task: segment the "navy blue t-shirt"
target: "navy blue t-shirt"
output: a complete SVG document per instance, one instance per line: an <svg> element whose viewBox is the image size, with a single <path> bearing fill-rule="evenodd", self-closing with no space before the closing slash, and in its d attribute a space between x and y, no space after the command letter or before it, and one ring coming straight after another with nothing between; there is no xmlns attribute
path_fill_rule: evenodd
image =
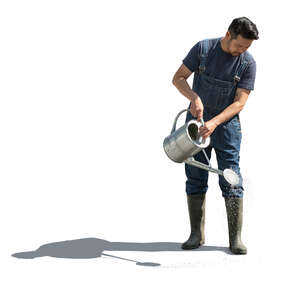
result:
<svg viewBox="0 0 300 283"><path fill-rule="evenodd" d="M222 38L213 39L212 49L209 51L209 55L207 59L205 72L209 75L217 79L228 81L232 82L236 73L237 69L241 62L240 56L233 56L229 53L226 53L221 47L220 41ZM237 85L238 88L242 88L250 90L254 89L255 78L256 74L256 63L251 54L247 51L243 53L245 57L249 64L242 75ZM192 72L196 71L199 67L200 62L199 60L200 48L199 42L195 44L187 55L183 60L183 64Z"/></svg>

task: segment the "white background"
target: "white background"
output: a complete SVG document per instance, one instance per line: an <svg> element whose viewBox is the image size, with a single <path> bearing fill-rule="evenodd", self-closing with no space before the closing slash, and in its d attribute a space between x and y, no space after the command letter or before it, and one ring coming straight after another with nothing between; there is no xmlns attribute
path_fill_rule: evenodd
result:
<svg viewBox="0 0 300 283"><path fill-rule="evenodd" d="M298 175L299 145L297 135L299 127L299 16L295 1L153 1L17 1L1 1L0 12L0 106L1 264L1 282L102 282L114 282L122 280L136 280L140 282L202 280L232 282L279 279L290 282L298 276L299 234L299 192ZM176 243L185 241L189 233L189 226L184 184L185 180L184 167L169 160L163 151L162 141L169 134L175 114L187 107L188 102L171 83L173 75L192 46L201 39L223 36L232 20L241 16L247 16L257 25L261 37L248 49L257 61L257 77L255 87L241 115L243 138L241 153L241 168L245 181L243 242L249 247L247 256L234 256L218 250L189 252L183 251L103 251L108 254L136 261L161 263L159 267L138 266L134 262L105 256L89 259L77 259L42 257L30 260L11 257L15 253L35 250L44 244L92 237L112 242L149 243L165 242ZM206 246L227 247L228 241L225 207L216 175L210 174L210 190L207 195Z"/></svg>

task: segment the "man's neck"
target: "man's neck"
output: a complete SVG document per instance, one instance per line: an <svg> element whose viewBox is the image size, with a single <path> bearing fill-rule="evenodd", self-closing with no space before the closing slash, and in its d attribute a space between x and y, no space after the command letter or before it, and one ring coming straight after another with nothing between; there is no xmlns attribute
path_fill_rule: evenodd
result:
<svg viewBox="0 0 300 283"><path fill-rule="evenodd" d="M220 42L221 43L221 47L224 52L229 53L229 51L227 45L227 41L225 37L223 37Z"/></svg>

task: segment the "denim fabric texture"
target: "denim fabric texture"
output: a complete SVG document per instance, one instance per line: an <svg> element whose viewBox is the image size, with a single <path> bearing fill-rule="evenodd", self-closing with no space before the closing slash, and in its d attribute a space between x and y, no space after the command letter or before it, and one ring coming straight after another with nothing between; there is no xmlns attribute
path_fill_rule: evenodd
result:
<svg viewBox="0 0 300 283"><path fill-rule="evenodd" d="M235 186L230 185L223 177L219 175L219 185L221 189L223 197L237 197L242 198L244 191L242 178L239 165L240 155L240 148L242 136L240 121L238 114L229 120L218 126L212 134L210 146L205 150L209 159L213 148L215 151L218 165L218 169L223 170L227 168L231 169L237 173L240 177L240 183ZM236 82L233 76L232 81L225 81L218 79L206 74L204 65L200 64L199 71L195 72L194 78L193 89L200 97L204 106L204 121L208 121L220 113L234 101L236 89ZM187 177L186 184L186 194L206 193L208 189L208 171L189 165L185 164L185 172ZM194 156L197 161L208 164L202 151ZM240 77L245 68L238 68L238 72L234 75ZM186 122L192 119L196 119L187 111ZM208 48L202 48L203 52Z"/></svg>

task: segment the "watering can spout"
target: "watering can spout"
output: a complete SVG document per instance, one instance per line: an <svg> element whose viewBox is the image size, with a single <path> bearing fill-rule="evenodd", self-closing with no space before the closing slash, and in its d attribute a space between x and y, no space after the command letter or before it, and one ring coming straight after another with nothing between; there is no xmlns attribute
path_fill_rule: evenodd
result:
<svg viewBox="0 0 300 283"><path fill-rule="evenodd" d="M186 162L185 163L196 167L202 169L218 174L224 177L225 179L230 185L235 186L239 184L240 183L240 179L237 173L235 172L231 169L225 169L224 171L217 169L213 168L210 166L202 163L195 160L194 157L190 157L184 161Z"/></svg>

